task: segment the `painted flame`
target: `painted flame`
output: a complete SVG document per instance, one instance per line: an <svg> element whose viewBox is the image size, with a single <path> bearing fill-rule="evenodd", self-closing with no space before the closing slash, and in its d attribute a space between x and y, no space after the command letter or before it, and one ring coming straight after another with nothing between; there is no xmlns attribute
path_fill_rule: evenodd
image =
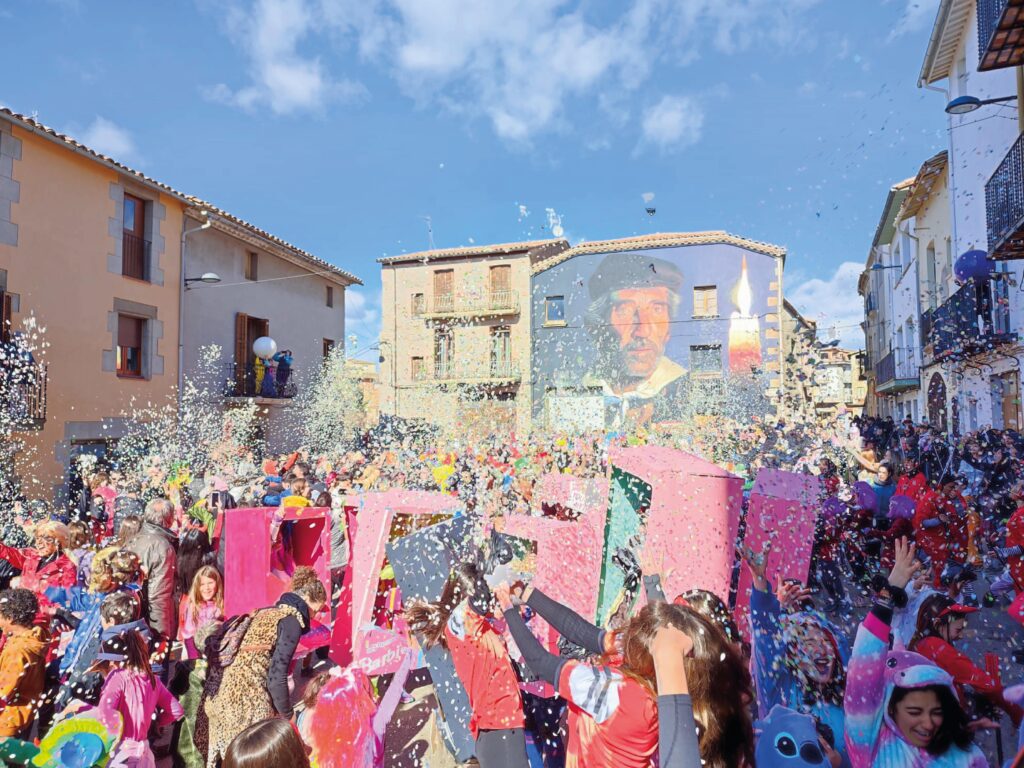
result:
<svg viewBox="0 0 1024 768"><path fill-rule="evenodd" d="M753 297L748 277L747 262L744 255L742 262L741 274L737 289L736 302L741 317L750 317Z"/></svg>

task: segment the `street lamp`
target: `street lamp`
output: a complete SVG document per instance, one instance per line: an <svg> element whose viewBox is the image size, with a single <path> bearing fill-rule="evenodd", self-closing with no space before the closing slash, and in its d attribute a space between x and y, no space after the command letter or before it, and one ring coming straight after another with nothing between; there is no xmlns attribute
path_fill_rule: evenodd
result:
<svg viewBox="0 0 1024 768"><path fill-rule="evenodd" d="M215 284L222 282L220 276L212 272L208 272L197 278L185 278L184 280L185 290L189 290L189 287L192 283Z"/></svg>
<svg viewBox="0 0 1024 768"><path fill-rule="evenodd" d="M881 271L887 269L902 269L902 265L900 264L884 265L879 263L875 263L870 267L870 271Z"/></svg>
<svg viewBox="0 0 1024 768"><path fill-rule="evenodd" d="M974 111L982 106L987 105L1006 102L1017 99L1016 95L1004 97L988 99L980 99L976 97L966 95L955 98L948 103L945 108L945 113L953 115L963 115Z"/></svg>

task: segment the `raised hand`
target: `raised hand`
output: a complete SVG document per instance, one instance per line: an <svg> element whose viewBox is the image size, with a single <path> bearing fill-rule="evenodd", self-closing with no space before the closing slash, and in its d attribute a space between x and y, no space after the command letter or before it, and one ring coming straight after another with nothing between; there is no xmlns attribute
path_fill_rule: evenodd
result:
<svg viewBox="0 0 1024 768"><path fill-rule="evenodd" d="M766 574L768 557L771 550L771 543L770 541L765 544L763 551L759 553L755 553L749 547L743 546L743 559L751 574L755 588L761 591L768 591L768 583L765 574Z"/></svg>
<svg viewBox="0 0 1024 768"><path fill-rule="evenodd" d="M804 601L810 598L812 594L812 590L801 584L792 582L786 582L780 576L777 583L776 595L779 602L783 609L789 612L798 611Z"/></svg>
<svg viewBox="0 0 1024 768"><path fill-rule="evenodd" d="M915 558L916 546L905 538L900 538L895 543L894 565L888 579L890 585L903 589L923 564Z"/></svg>

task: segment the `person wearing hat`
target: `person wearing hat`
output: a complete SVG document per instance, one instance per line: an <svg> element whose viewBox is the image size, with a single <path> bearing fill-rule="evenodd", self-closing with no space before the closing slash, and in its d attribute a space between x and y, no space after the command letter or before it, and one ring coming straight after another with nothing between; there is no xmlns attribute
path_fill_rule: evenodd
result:
<svg viewBox="0 0 1024 768"><path fill-rule="evenodd" d="M665 355L671 337L672 323L678 310L683 276L675 264L643 253L619 253L606 256L589 280L590 303L586 320L596 340L597 356L592 370L584 379L585 386L598 387L604 392L610 427L621 426L624 421L640 424L677 418L678 409L685 397L686 368Z"/></svg>
<svg viewBox="0 0 1024 768"><path fill-rule="evenodd" d="M945 594L937 593L926 598L920 607L917 619L917 629L907 650L924 656L950 675L958 692L961 702L965 702L965 689L969 687L973 693L986 699L992 704L1006 712L1011 718L1015 727L1020 727L1024 709L1004 698L1002 682L977 665L953 645L963 637L966 629L967 616L979 609L959 604Z"/></svg>

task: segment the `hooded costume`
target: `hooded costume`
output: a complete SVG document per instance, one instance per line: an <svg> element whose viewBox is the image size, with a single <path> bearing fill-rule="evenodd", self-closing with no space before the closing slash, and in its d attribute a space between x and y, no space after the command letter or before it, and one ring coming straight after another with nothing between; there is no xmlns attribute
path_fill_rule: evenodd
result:
<svg viewBox="0 0 1024 768"><path fill-rule="evenodd" d="M889 715L889 702L896 687L916 689L939 685L947 687L956 695L951 676L919 654L903 651L888 651L889 624L880 616L889 610L876 608L866 618L858 629L849 668L845 700L847 752L854 768L984 768L989 764L980 749L973 744L965 751L953 744L943 755L933 755L907 741Z"/></svg>
<svg viewBox="0 0 1024 768"><path fill-rule="evenodd" d="M826 760L819 742L819 736L812 717L775 704L765 719L755 721L755 729L757 736L755 756L757 768L819 768L825 765Z"/></svg>

